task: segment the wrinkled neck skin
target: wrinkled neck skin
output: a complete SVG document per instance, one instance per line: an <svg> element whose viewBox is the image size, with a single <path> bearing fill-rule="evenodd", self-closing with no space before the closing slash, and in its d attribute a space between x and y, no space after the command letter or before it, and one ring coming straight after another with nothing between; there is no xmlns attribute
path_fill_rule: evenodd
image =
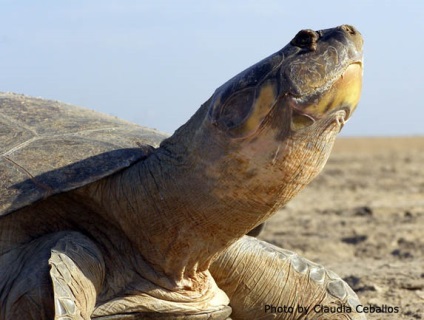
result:
<svg viewBox="0 0 424 320"><path fill-rule="evenodd" d="M294 196L317 175L326 162L336 135L340 129L335 117L329 117L321 128L314 125L299 134L277 131L289 126L280 122L278 126L271 123L261 129L261 139L254 136L241 140L233 139L230 144L224 133L212 135L213 125L204 125L201 130L196 130L207 112L203 106L194 117L146 159L112 177L103 184L99 200L124 231L144 258L158 273L166 276L173 290L183 289L199 291L204 290L209 274L207 270L215 258L235 241L266 219Z"/></svg>

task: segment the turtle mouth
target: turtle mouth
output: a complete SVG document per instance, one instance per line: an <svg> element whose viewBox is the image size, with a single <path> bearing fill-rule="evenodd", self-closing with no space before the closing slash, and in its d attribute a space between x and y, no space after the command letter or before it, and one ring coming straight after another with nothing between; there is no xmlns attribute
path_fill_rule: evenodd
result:
<svg viewBox="0 0 424 320"><path fill-rule="evenodd" d="M318 121L335 115L334 120L342 127L347 122L356 108L361 94L363 67L362 61L356 61L349 64L341 74L334 80L329 88L323 92L317 93L306 99L302 99L292 98L291 109L292 107L292 130L295 131L311 125Z"/></svg>

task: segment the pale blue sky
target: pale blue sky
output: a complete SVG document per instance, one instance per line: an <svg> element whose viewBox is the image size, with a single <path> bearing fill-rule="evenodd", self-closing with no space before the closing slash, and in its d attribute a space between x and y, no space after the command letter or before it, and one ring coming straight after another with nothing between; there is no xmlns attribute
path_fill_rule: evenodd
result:
<svg viewBox="0 0 424 320"><path fill-rule="evenodd" d="M344 135L424 135L424 0L372 1L368 0L344 1L317 0L313 1L288 0L236 1L172 1L88 0L58 1L0 0L0 91L10 91L59 100L91 108L170 133L183 124L214 91L217 87L234 75L287 44L301 28L322 29L346 23L356 26L365 38L365 63L363 95L357 112L344 129Z"/></svg>

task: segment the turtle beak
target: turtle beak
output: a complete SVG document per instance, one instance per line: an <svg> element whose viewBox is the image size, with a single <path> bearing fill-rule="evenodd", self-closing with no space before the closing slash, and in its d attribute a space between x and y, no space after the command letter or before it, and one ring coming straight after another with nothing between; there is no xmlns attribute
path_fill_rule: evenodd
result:
<svg viewBox="0 0 424 320"><path fill-rule="evenodd" d="M332 91L338 92L337 93L334 98L334 102L330 108L336 110L339 108L345 110L346 114L344 119L345 123L350 117L356 108L358 104L361 95L363 72L363 39L359 31L351 25L343 25L337 28L345 34L352 44L350 47L349 51L351 62L344 71L340 77L333 85Z"/></svg>
<svg viewBox="0 0 424 320"><path fill-rule="evenodd" d="M337 80L334 81L330 89L323 93L318 97L313 98L307 102L303 101L300 103L293 99L290 104L293 110L292 125L292 130L297 130L308 126L330 114L343 110L345 112L338 115L336 121L342 126L350 117L356 108L360 98L362 86L362 73L363 75L362 61L355 61L347 66L347 67Z"/></svg>
<svg viewBox="0 0 424 320"><path fill-rule="evenodd" d="M332 110L343 109L347 112L344 120L347 121L350 117L358 105L361 94L362 86L362 76L363 74L362 61L361 61L350 64L341 76L340 79L335 82L331 91L335 90L336 94L331 98L333 98L332 102L329 106L329 110L334 109Z"/></svg>

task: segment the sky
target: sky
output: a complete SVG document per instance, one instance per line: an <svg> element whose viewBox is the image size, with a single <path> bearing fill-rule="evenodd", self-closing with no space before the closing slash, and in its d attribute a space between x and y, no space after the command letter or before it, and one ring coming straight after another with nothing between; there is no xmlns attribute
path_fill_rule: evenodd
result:
<svg viewBox="0 0 424 320"><path fill-rule="evenodd" d="M54 1L0 0L0 91L9 91L56 100L87 107L143 125L171 133L186 121L213 93L215 89L234 75L285 46L299 30L307 28L317 30L348 24L354 25L364 36L364 76L362 97L356 113L343 129L343 136L377 136L424 135L424 0L377 1L363 0L350 1L320 0L309 1L291 0L180 1L92 0Z"/></svg>

